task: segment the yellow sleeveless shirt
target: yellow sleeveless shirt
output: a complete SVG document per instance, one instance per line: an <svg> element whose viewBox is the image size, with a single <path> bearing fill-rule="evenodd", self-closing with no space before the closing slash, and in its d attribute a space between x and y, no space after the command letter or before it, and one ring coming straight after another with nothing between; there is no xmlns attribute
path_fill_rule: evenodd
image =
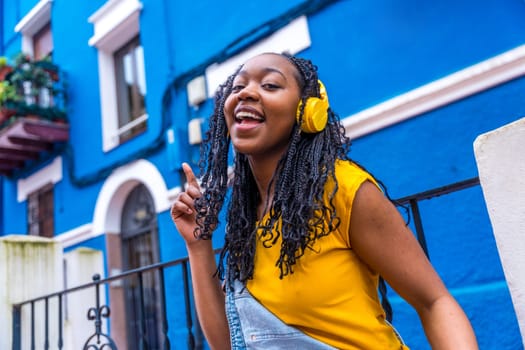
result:
<svg viewBox="0 0 525 350"><path fill-rule="evenodd" d="M294 267L294 273L279 279L280 271L276 264L279 254L281 243L280 238L273 247L265 248L259 239L256 246L255 262L253 279L248 281L247 287L251 294L270 311L287 324L295 327L312 337L339 349L365 349L376 350L399 349L409 350L406 346L402 345L391 326L387 322L378 297L378 275L372 271L354 254L349 241L349 228L353 201L360 185L366 181L375 182L371 176L356 165L348 161L336 161L335 174L339 186L334 202L337 214L341 221L338 229L315 241L314 249L307 249ZM331 193L334 187L334 181L329 179L325 187L325 193Z"/></svg>

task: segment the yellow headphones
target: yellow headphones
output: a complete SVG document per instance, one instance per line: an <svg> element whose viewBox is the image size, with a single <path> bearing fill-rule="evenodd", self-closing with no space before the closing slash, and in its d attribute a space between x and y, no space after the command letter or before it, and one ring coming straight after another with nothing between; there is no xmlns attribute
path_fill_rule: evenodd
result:
<svg viewBox="0 0 525 350"><path fill-rule="evenodd" d="M320 97L309 97L306 101L301 126L301 130L306 133L316 133L322 131L327 124L329 103L325 87L321 81L319 80ZM298 123L299 121L302 101L299 101L296 116Z"/></svg>

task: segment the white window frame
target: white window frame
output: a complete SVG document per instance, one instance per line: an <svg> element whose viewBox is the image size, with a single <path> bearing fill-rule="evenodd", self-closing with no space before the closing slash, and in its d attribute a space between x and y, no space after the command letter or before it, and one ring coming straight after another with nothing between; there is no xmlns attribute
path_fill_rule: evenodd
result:
<svg viewBox="0 0 525 350"><path fill-rule="evenodd" d="M94 25L94 35L89 39L88 44L98 49L99 76L101 107L103 151L108 152L121 144L119 135L148 119L147 113L120 128L118 124L118 107L115 74L114 53L133 38L139 34L139 16L143 6L138 0L109 0L102 7L89 17L88 21Z"/></svg>
<svg viewBox="0 0 525 350"><path fill-rule="evenodd" d="M23 52L33 57L34 54L33 49L33 39L34 35L48 23L51 21L51 8L53 0L41 0L15 25L15 32L22 34L22 52Z"/></svg>
<svg viewBox="0 0 525 350"><path fill-rule="evenodd" d="M38 171L27 177L17 181L17 199L19 203L20 203L26 200L29 194L37 191L46 185L50 183L54 185L62 180L63 172L62 157L56 157L52 162Z"/></svg>

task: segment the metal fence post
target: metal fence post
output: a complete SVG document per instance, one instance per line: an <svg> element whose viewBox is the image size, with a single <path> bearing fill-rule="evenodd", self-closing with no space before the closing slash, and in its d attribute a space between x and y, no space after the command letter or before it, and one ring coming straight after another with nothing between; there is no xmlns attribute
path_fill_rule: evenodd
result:
<svg viewBox="0 0 525 350"><path fill-rule="evenodd" d="M21 306L17 305L13 306L13 325L12 346L12 350L21 350Z"/></svg>

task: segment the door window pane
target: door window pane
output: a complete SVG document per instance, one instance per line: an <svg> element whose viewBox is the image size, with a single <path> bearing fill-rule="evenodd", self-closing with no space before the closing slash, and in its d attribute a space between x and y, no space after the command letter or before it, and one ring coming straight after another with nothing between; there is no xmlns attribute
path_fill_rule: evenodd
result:
<svg viewBox="0 0 525 350"><path fill-rule="evenodd" d="M159 262L159 256L157 222L153 199L144 185L140 185L131 191L123 207L121 225L123 269L128 270L146 266ZM162 330L161 317L163 308L161 304L159 279L156 271L150 271L142 274L142 284L141 286L137 275L131 276L124 280L124 286L127 326L128 350L138 350L142 341L146 340L149 349L160 349L160 340L162 336ZM141 339L141 331L144 325L146 329L145 338Z"/></svg>

